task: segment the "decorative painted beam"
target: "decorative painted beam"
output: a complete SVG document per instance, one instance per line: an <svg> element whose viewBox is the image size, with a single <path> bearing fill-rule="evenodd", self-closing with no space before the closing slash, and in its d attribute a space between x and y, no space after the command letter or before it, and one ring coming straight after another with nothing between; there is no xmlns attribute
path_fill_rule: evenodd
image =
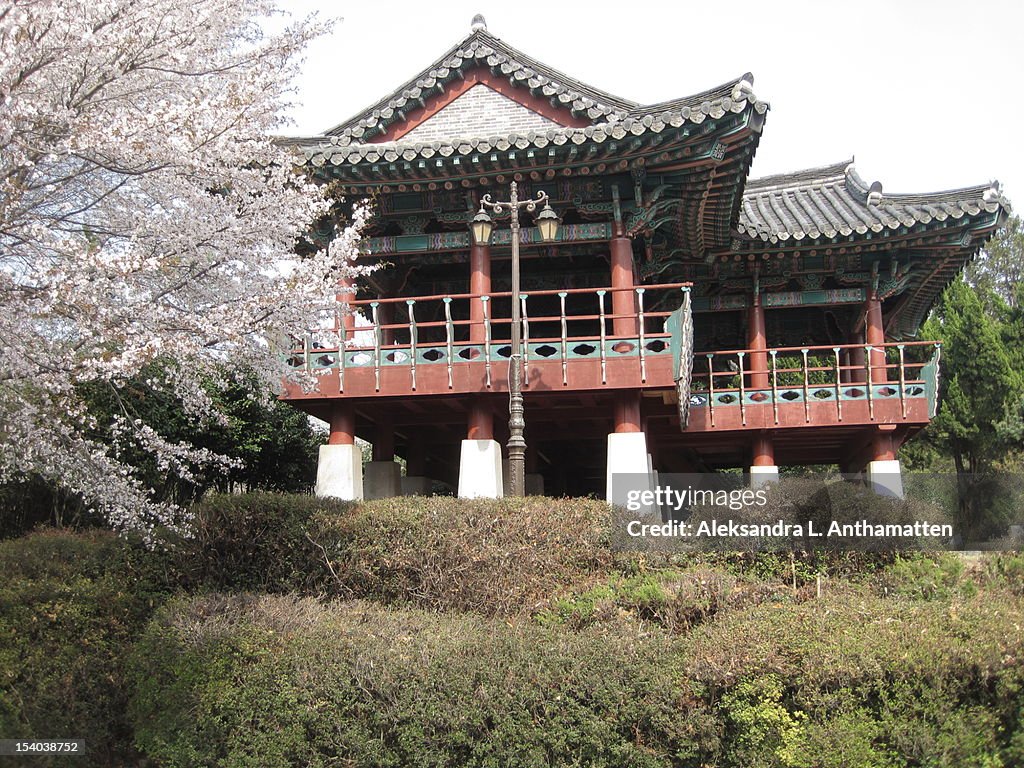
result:
<svg viewBox="0 0 1024 768"><path fill-rule="evenodd" d="M413 252L424 252L448 250L467 250L470 245L469 232L449 232L443 233L401 235L369 238L363 241L365 252L370 255L377 255ZM585 224L564 225L559 228L556 242L566 243L609 240L612 235L612 226L607 223L587 223ZM539 233L535 227L521 229L521 244L538 244L542 242ZM511 245L511 230L497 230L493 236L492 245L497 246Z"/></svg>
<svg viewBox="0 0 1024 768"><path fill-rule="evenodd" d="M842 288L840 289L779 292L767 292L762 295L763 305L767 308L848 304L858 304L866 300L867 292L865 288ZM750 306L750 296L734 294L714 297L693 297L693 308L694 312L703 312L741 310Z"/></svg>

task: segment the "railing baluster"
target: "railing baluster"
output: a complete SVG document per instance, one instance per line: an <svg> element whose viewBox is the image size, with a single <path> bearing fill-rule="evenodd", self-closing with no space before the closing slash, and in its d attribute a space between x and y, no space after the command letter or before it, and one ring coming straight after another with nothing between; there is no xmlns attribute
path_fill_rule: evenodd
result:
<svg viewBox="0 0 1024 768"><path fill-rule="evenodd" d="M446 352L448 385L449 389L453 389L453 363L452 359L453 355L453 338L454 332L451 311L451 306L452 298L447 296L443 298L446 327Z"/></svg>
<svg viewBox="0 0 1024 768"><path fill-rule="evenodd" d="M606 357L606 343L607 339L606 335L605 290L598 290L597 294L599 301L600 331L600 356L602 384L607 384Z"/></svg>
<svg viewBox="0 0 1024 768"><path fill-rule="evenodd" d="M485 295L480 297L483 310L484 322L484 344L486 387L491 389L491 354L490 350L491 344L491 330L489 302L490 297Z"/></svg>
<svg viewBox="0 0 1024 768"><path fill-rule="evenodd" d="M417 330L414 312L415 299L407 300L409 318L410 336L411 382L411 387L414 392L417 387Z"/></svg>
<svg viewBox="0 0 1024 768"><path fill-rule="evenodd" d="M835 393L837 412L837 417L838 421L842 421L841 386L841 372L840 347L833 347L835 359Z"/></svg>
<svg viewBox="0 0 1024 768"><path fill-rule="evenodd" d="M741 351L737 353L739 364L739 386L740 396L739 398L741 414L741 421L743 426L746 426L745 397L745 386L744 382L745 372L745 367L744 362L746 353Z"/></svg>
<svg viewBox="0 0 1024 768"><path fill-rule="evenodd" d="M636 289L638 312L639 350L639 355L641 375L641 383L646 383L646 360L645 337L645 323L643 297L644 297L645 289L641 287Z"/></svg>
<svg viewBox="0 0 1024 768"><path fill-rule="evenodd" d="M805 414L805 422L810 424L809 401L809 390L808 347L801 350L802 357L803 379L803 395Z"/></svg>
<svg viewBox="0 0 1024 768"><path fill-rule="evenodd" d="M872 387L871 353L874 348L870 345L865 345L865 358L866 380L866 394L868 401L870 419L874 420L873 398Z"/></svg>
<svg viewBox="0 0 1024 768"><path fill-rule="evenodd" d="M519 294L523 331L520 342L521 346L522 362L524 373L522 381L524 387L528 387L529 383L529 346L530 342L529 319L527 311L527 294Z"/></svg>
<svg viewBox="0 0 1024 768"><path fill-rule="evenodd" d="M905 345L899 344L897 347L899 355L899 390L902 416L905 420L907 417L907 412L905 396L905 377L904 362L905 364L904 353Z"/></svg>
<svg viewBox="0 0 1024 768"><path fill-rule="evenodd" d="M311 340L309 334L305 334L303 340L303 352L305 368L307 373L312 373L310 361L310 356Z"/></svg>
<svg viewBox="0 0 1024 768"><path fill-rule="evenodd" d="M713 359L713 353L706 353L707 363L708 363L709 383L708 387L709 395L710 421L713 428L715 426L714 407L715 397L714 382Z"/></svg>
<svg viewBox="0 0 1024 768"><path fill-rule="evenodd" d="M379 302L374 301L370 303L373 327L374 347L373 359L375 378L375 390L379 393L381 384L380 371L381 339L381 332L379 318Z"/></svg>
<svg viewBox="0 0 1024 768"><path fill-rule="evenodd" d="M560 301L561 351L563 386L567 386L567 331L566 300L567 294L564 290L558 293Z"/></svg>
<svg viewBox="0 0 1024 768"><path fill-rule="evenodd" d="M778 411L778 398L777 375L777 350L770 350L769 354L771 358L772 376L772 399L774 423L779 424Z"/></svg>

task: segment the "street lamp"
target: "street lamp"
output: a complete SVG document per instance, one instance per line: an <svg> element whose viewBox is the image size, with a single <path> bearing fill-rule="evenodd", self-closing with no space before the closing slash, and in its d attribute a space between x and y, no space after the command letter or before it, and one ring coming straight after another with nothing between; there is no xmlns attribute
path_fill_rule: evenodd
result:
<svg viewBox="0 0 1024 768"><path fill-rule="evenodd" d="M535 220L542 242L554 242L560 222L558 217L550 207L548 194L538 191L536 198L519 201L517 182L511 182L509 202L493 202L489 193L482 198L480 210L474 217L470 225L474 242L478 245L489 244L495 226L487 212L487 208L499 216L507 209L511 215L512 284L512 316L510 366L510 418L509 422L510 436L507 446L510 471L510 489L513 496L525 496L525 452L526 444L523 436L525 425L521 375L521 323L520 300L519 209L524 209L532 214L541 203L545 206Z"/></svg>

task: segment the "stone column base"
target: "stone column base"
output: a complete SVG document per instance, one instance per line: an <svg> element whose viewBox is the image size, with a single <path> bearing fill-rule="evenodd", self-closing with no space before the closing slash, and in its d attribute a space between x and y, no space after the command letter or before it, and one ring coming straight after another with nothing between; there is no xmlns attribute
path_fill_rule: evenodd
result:
<svg viewBox="0 0 1024 768"><path fill-rule="evenodd" d="M359 446L352 444L346 445L320 445L315 494L319 497L328 497L346 500L363 500L362 452Z"/></svg>
<svg viewBox="0 0 1024 768"><path fill-rule="evenodd" d="M767 484L779 481L779 469L777 465L761 465L759 466L752 466L749 468L750 482L750 488L755 489Z"/></svg>
<svg viewBox="0 0 1024 768"><path fill-rule="evenodd" d="M503 479L501 449L495 440L462 440L461 449L458 494L459 498L501 498L503 494Z"/></svg>
<svg viewBox="0 0 1024 768"><path fill-rule="evenodd" d="M868 462L866 475L869 487L878 495L903 499L904 495L900 462L896 460L881 460Z"/></svg>
<svg viewBox="0 0 1024 768"><path fill-rule="evenodd" d="M379 499L395 497L401 494L401 467L396 461L371 461L364 466L364 499Z"/></svg>
<svg viewBox="0 0 1024 768"><path fill-rule="evenodd" d="M406 476L401 478L400 488L402 496L421 495L430 495L433 485L433 480L427 477L411 476Z"/></svg>
<svg viewBox="0 0 1024 768"><path fill-rule="evenodd" d="M606 499L609 503L623 506L629 501L627 491L648 491L653 489L645 433L641 432L609 433L607 446ZM640 511L652 515L658 511L652 507L646 507Z"/></svg>

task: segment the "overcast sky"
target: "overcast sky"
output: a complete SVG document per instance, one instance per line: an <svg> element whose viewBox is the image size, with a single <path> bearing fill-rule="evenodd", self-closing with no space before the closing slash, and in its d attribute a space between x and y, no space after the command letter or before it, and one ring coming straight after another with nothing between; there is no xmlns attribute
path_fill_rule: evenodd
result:
<svg viewBox="0 0 1024 768"><path fill-rule="evenodd" d="M489 0L438 2L283 0L288 8L343 16L333 35L310 48L298 89L294 134L318 134L365 108L422 70L468 33L474 13L484 13L490 33L545 63L591 85L635 101L649 103L690 95L752 71L756 95L772 105L751 173L755 177L856 158L857 171L868 181L881 180L886 192L926 192L1001 180L1006 194L1024 211L1024 91L1024 1L973 2L945 0L834 1L716 0L670 3L642 2L493 2Z"/></svg>

